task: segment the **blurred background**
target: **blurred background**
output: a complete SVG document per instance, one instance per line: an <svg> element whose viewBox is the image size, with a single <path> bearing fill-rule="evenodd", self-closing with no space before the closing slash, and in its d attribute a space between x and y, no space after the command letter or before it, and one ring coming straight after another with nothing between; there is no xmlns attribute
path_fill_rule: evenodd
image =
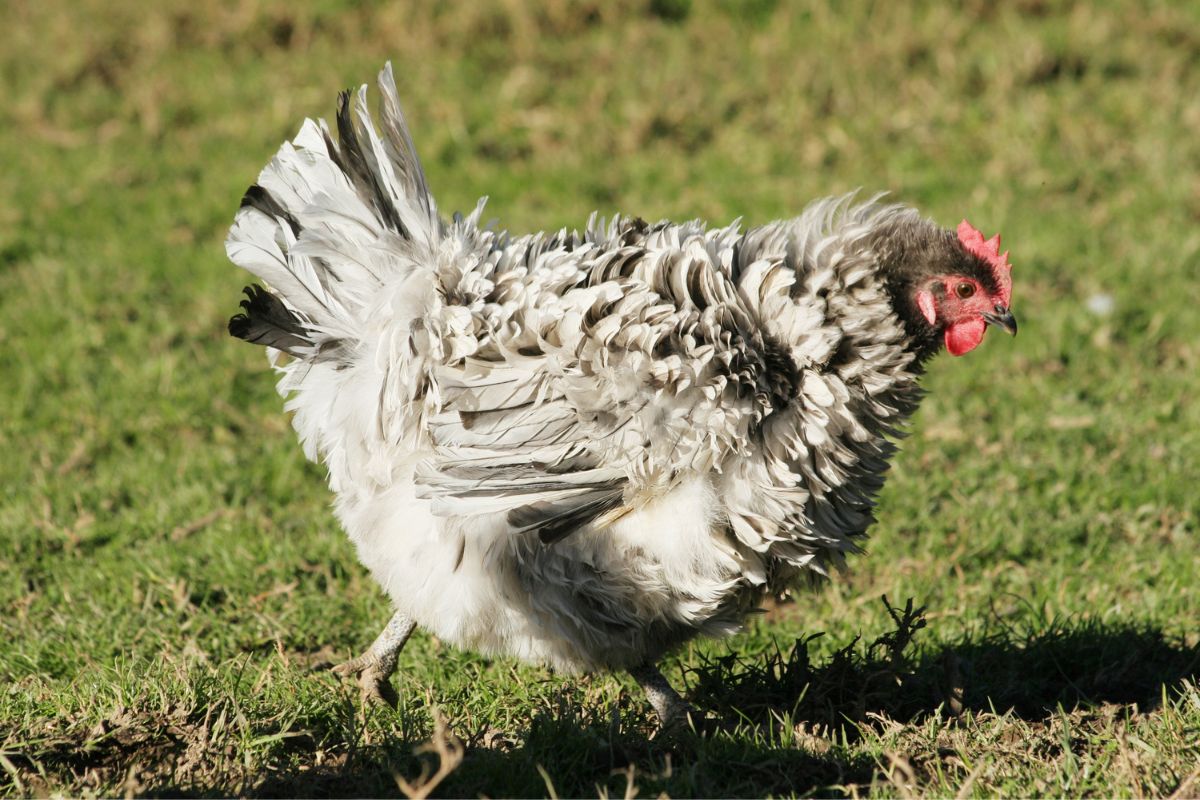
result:
<svg viewBox="0 0 1200 800"><path fill-rule="evenodd" d="M514 232L581 226L591 211L754 225L798 213L809 200L859 187L915 205L948 228L964 217L1011 248L1019 338L992 337L966 359L939 358L925 382L930 393L894 466L870 549L849 574L776 610L736 641L688 650L677 664L823 629L817 656L888 628L880 594L929 606L924 645L934 654L1001 633L1000 657L1060 631L1110 669L1103 681L1086 669L1025 700L1138 702L1193 670L1200 599L1195 569L1200 452L1200 4L1181 2L876 2L685 0L412 2L209 0L147 4L130 0L5 0L0 48L0 677L0 751L14 755L0 790L84 792L206 787L209 792L312 792L295 770L366 757L392 793L389 774L432 729L426 704L444 703L508 738L527 759L468 770L455 792L544 792L528 718L541 708L608 709L619 683L564 683L542 672L446 651L424 638L405 651L402 718L354 728L348 702L317 666L364 646L387 617L386 605L334 525L321 469L302 461L261 352L230 339L224 328L249 277L225 261L222 240L244 189L304 117L332 116L336 91L368 81L390 59L433 190L445 214L490 196L487 214ZM673 792L792 793L841 782L872 785L885 743L867 739L826 777L743 784L669 775L643 783ZM132 774L128 755L169 723L190 731L221 707L231 721L225 743L181 738ZM1079 790L1082 784L1036 783L1061 767L1012 760L1017 791ZM1014 661L1012 672L968 682L978 708L1035 671ZM918 776L928 790L958 791L969 769ZM101 755L83 767L62 754L87 746ZM1128 771L1150 789L1160 761ZM506 691L478 698L468 690L482 680ZM114 750L122 724L140 732Z"/></svg>

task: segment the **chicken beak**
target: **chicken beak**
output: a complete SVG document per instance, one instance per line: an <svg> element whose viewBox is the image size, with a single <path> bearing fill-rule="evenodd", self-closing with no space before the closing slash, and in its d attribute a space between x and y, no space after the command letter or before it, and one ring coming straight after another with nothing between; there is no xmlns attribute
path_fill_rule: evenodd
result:
<svg viewBox="0 0 1200 800"><path fill-rule="evenodd" d="M999 327L1011 335L1016 336L1018 329L1017 321L1009 309L1002 305L995 305L994 313L986 313L982 314L983 319L989 324Z"/></svg>

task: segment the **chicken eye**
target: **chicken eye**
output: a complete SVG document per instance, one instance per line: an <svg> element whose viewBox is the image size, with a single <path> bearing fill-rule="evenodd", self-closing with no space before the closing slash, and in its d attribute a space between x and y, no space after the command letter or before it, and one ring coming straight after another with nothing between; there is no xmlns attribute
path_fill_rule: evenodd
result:
<svg viewBox="0 0 1200 800"><path fill-rule="evenodd" d="M967 299L974 295L976 290L974 285L963 281L956 286L955 291L957 296L962 299Z"/></svg>

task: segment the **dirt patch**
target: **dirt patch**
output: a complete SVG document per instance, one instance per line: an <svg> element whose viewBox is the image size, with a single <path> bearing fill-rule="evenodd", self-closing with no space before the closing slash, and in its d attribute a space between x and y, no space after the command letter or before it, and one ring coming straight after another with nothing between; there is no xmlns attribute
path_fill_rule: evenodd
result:
<svg viewBox="0 0 1200 800"><path fill-rule="evenodd" d="M43 734L14 748L6 745L5 752L13 770L0 778L0 787L4 786L4 778L18 793L33 795L55 793L64 785L101 794L143 795L151 787L168 785L181 787L224 785L233 787L243 782L233 742L214 743L210 719L192 720L185 711L149 712L120 708L89 727L67 718L50 722ZM7 742L15 737L5 736Z"/></svg>

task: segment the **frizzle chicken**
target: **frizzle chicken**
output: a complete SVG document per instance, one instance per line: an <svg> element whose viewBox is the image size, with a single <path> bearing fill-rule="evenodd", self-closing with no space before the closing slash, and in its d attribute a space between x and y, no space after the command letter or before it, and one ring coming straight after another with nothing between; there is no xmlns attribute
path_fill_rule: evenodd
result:
<svg viewBox="0 0 1200 800"><path fill-rule="evenodd" d="M327 465L337 515L363 563L395 603L395 615L367 652L337 669L358 678L366 697L385 697L400 648L418 625L461 647L516 657L566 671L629 670L665 721L676 720L687 707L654 666L661 655L697 635L728 635L763 597L841 564L863 541L899 428L918 406L923 364L943 347L961 356L980 344L989 323L1015 334L1008 256L966 222L950 233L905 206L843 197L816 201L798 217L748 229L592 216L585 231L514 237L479 225L483 200L469 216L441 219L404 122L389 64L379 77L381 133L375 130L363 88L340 96L336 141L324 123L307 120L247 191L227 241L228 257L271 287L250 286L230 333L268 348L305 454Z"/></svg>

